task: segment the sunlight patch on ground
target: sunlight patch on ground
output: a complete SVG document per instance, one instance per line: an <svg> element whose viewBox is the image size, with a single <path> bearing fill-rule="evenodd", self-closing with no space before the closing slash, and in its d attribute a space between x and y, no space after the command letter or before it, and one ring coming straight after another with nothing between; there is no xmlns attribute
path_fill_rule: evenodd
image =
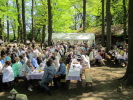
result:
<svg viewBox="0 0 133 100"><path fill-rule="evenodd" d="M84 98L79 99L81 100L105 100L103 98L93 97L88 97Z"/></svg>
<svg viewBox="0 0 133 100"><path fill-rule="evenodd" d="M0 96L5 96L5 92L0 92Z"/></svg>

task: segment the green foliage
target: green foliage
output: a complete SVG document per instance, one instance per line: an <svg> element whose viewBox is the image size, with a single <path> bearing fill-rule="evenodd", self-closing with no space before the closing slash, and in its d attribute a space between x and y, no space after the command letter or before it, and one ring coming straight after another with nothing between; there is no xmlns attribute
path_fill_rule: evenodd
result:
<svg viewBox="0 0 133 100"><path fill-rule="evenodd" d="M81 29L82 29L82 25L83 9L83 1L81 0L53 0L51 1L53 18L52 20L53 24L53 32L63 33L67 33L76 32L76 30ZM101 15L102 11L102 5L101 0L85 0L87 1L86 6L86 22L87 28L85 29L91 29L85 31L92 32L97 30L93 27L98 27L98 29L101 27L102 21ZM43 25L46 25L46 30L47 32L48 20L48 13L47 0L34 0L34 16L33 18L34 20L35 36L37 40L41 40L42 34L40 33ZM9 0L8 4L8 8L6 4L8 0L1 0L0 3L0 18L1 18L3 23L4 23L8 20L10 21L10 31L13 31L14 29L15 34L17 34L18 22L18 15L16 5L16 0ZM122 24L123 22L123 0L112 0L111 5L111 11L113 23L112 22L113 25ZM26 12L26 26L28 34L27 35L28 38L31 39L31 0L25 0ZM18 0L20 5L20 13L22 12L21 5L21 0ZM128 1L126 0L126 8L128 11ZM37 30L40 29L40 30L39 34L36 30ZM4 25L4 30L6 29L6 25ZM4 34L5 36L7 32L4 32ZM106 4L106 0L105 1L105 6ZM9 18L7 19L7 15ZM11 37L12 39L12 35L11 33ZM105 10L106 12L106 7ZM106 14L105 17L106 19Z"/></svg>

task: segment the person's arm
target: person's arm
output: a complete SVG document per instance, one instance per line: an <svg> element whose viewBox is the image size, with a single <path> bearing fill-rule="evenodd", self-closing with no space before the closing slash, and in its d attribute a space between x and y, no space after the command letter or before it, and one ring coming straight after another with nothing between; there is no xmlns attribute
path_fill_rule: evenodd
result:
<svg viewBox="0 0 133 100"><path fill-rule="evenodd" d="M28 76L26 72L27 71L23 71L24 76L27 78L28 78Z"/></svg>

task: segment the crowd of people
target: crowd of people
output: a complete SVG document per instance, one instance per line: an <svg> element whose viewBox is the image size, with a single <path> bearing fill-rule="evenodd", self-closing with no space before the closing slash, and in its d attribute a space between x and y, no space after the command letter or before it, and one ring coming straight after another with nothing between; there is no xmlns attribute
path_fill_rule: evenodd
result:
<svg viewBox="0 0 133 100"><path fill-rule="evenodd" d="M87 43L72 44L69 42L64 43L59 41L56 43L52 42L52 46L47 46L43 48L42 49L39 45L31 46L29 42L27 45L17 45L17 43L10 45L1 46L1 50L0 69L0 81L1 79L0 88L4 85L4 88L8 88L13 82L13 85L18 82L18 78L22 78L25 82L28 90L33 92L32 87L32 85L31 80L28 80L28 76L32 71L39 70L44 70L44 74L40 83L40 85L49 95L51 94L49 89L47 85L46 84L52 81L54 82L54 88L58 90L58 86L57 82L60 82L60 79L65 79L66 75L66 64L70 64L72 59L75 58L79 61L83 69L90 68L90 64L97 64L97 62L99 62L101 66L105 66L105 62L104 61L109 58L109 55L105 52L106 48L101 46L101 44L97 43L93 44L90 46L87 45ZM121 52L123 51L117 50L116 46L117 47L122 47L116 44L110 52L109 52L113 58L113 54L115 54L113 59L116 59L116 52L118 53L119 52L123 57L124 55L124 60L121 61L126 65L127 63L127 50L122 53ZM124 50L125 50L126 46L122 45ZM66 59L64 59L64 56L66 56ZM117 62L116 60L114 61Z"/></svg>

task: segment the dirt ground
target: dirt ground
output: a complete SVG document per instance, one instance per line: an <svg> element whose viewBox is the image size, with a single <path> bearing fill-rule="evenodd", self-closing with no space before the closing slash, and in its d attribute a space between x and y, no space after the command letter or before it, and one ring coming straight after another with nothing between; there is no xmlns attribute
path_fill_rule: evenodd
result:
<svg viewBox="0 0 133 100"><path fill-rule="evenodd" d="M133 100L133 94L132 96L133 91L131 88L125 89L121 92L117 92L117 79L123 76L126 70L126 68L118 67L113 67L112 62L108 63L107 62L107 66L99 67L101 66L94 66L90 69L93 80L93 87L92 92L88 86L87 90L86 91L85 82L85 78L83 74L82 78L83 77L82 83L82 87L78 90L76 87L77 83L75 81L71 81L70 84L69 89L67 90L63 88L60 87L58 90L51 90L52 94L51 96L48 95L44 92L38 92L39 89L38 86L34 86L34 90L33 92L29 92L26 88L25 89L24 82L19 82L19 84L14 88L20 93L27 94L28 98L28 100ZM2 92L0 92L0 100L10 100L6 98L10 95L9 93L10 89Z"/></svg>

